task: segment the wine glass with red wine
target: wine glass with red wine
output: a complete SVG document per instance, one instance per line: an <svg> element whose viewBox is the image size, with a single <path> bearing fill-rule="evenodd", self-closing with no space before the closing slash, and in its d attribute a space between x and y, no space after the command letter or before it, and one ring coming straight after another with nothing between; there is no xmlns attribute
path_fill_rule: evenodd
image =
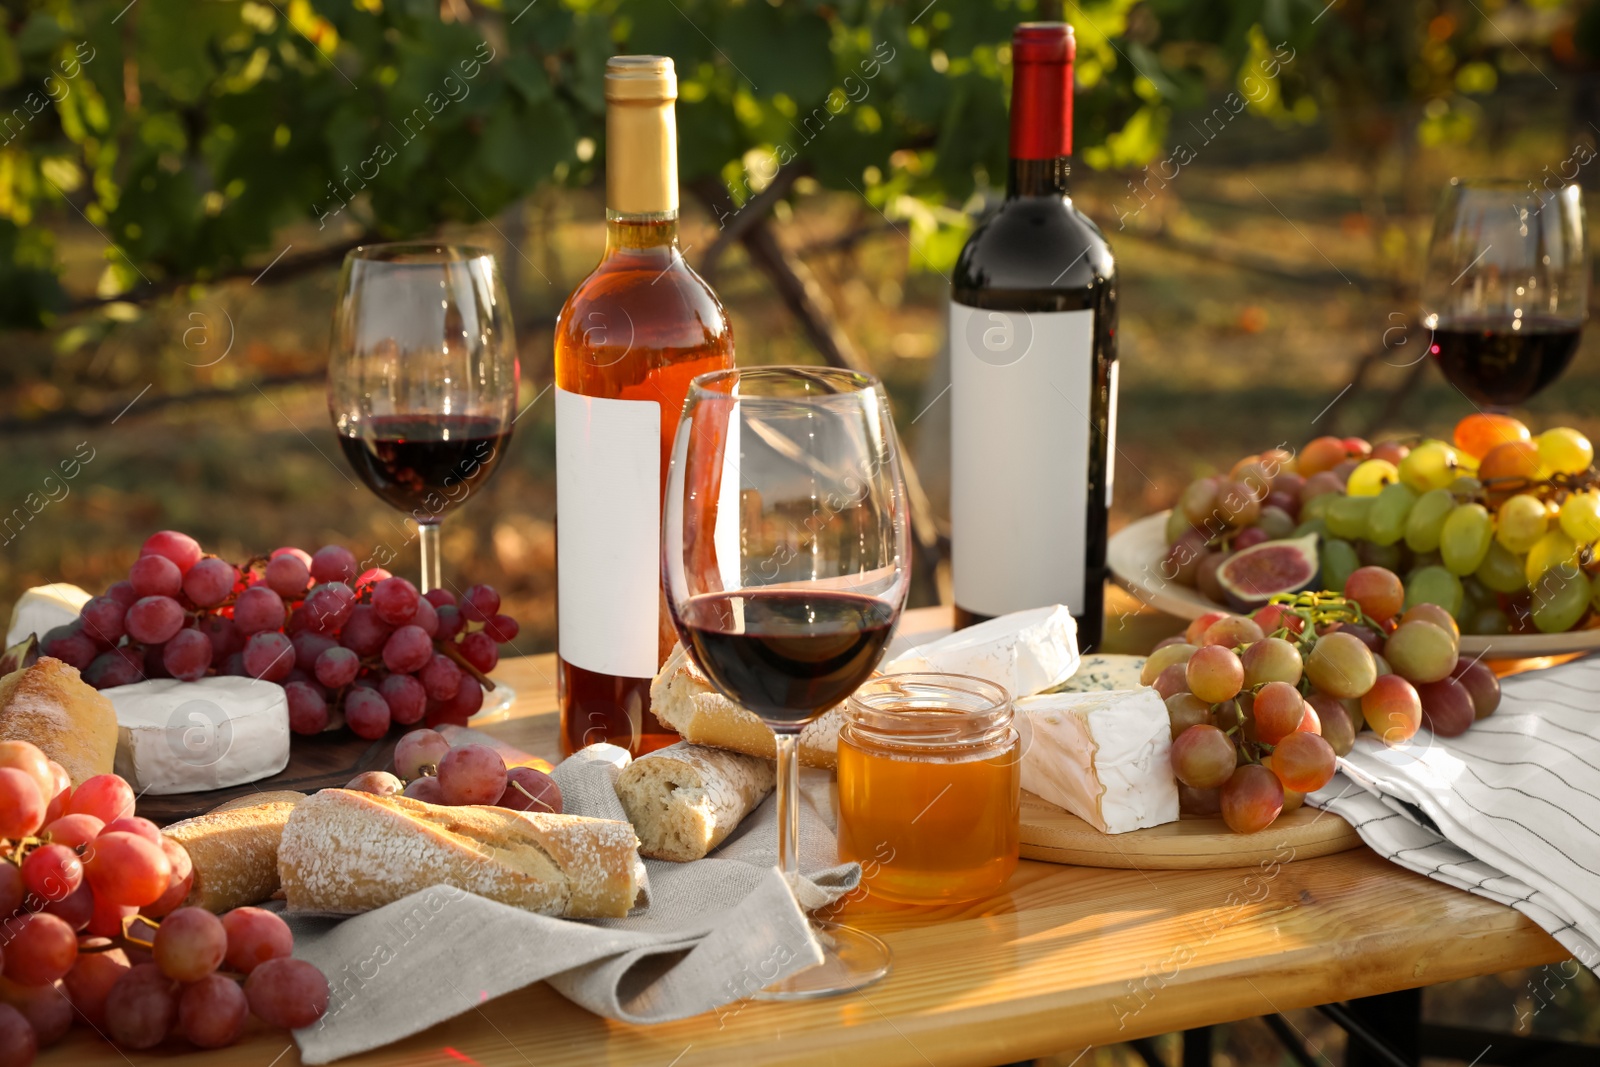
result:
<svg viewBox="0 0 1600 1067"><path fill-rule="evenodd" d="M1514 182L1453 179L1444 192L1434 226L1422 291L1423 320L1432 332L1431 352L1445 376L1475 403L1501 408L1524 402L1558 378L1576 353L1586 318L1590 270L1582 193L1576 184L1553 189Z"/></svg>
<svg viewBox="0 0 1600 1067"><path fill-rule="evenodd" d="M777 736L777 864L792 884L797 876L798 816L796 739L803 726L843 700L874 672L906 600L910 565L905 492L889 405L880 382L866 374L812 367L765 367L703 374L691 383L675 439L663 513L663 577L669 608L682 642L714 688L762 718ZM858 989L889 972L888 948L873 936L831 923L815 923L827 960L762 991L766 999L809 998Z"/></svg>
<svg viewBox="0 0 1600 1067"><path fill-rule="evenodd" d="M346 255L340 278L328 371L328 404L344 454L359 477L375 494L417 523L421 560L421 590L442 588L439 533L441 521L482 487L500 464L510 439L520 372L507 297L493 255L478 248L425 243L364 245Z"/></svg>

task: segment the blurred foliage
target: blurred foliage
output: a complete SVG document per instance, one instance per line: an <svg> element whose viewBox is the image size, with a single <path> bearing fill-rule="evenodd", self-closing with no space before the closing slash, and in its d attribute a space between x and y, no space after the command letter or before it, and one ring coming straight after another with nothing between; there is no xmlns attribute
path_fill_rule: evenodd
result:
<svg viewBox="0 0 1600 1067"><path fill-rule="evenodd" d="M920 262L942 268L959 249L971 200L1004 180L1009 31L1016 22L1040 16L1038 0L189 0L127 4L127 0L6 0L0 31L0 326L47 327L68 307L49 222L81 215L108 240L99 299L213 278L273 252L275 232L311 219L330 237L407 237L450 222L478 223L542 186L592 184L604 166L602 81L605 58L618 51L667 53L678 63L682 179L720 175L738 203L763 187L780 165L797 159L824 188L855 190L910 229ZM1507 32L1575 62L1600 33L1587 5L1456 0L1095 0L1063 5L1078 40L1076 140L1079 158L1090 167L1138 170L1168 149L1174 116L1225 106L1288 125L1337 114L1335 133L1358 145L1386 145L1398 134L1393 104L1412 103L1417 134L1427 144L1472 136L1476 96L1534 64Z"/></svg>

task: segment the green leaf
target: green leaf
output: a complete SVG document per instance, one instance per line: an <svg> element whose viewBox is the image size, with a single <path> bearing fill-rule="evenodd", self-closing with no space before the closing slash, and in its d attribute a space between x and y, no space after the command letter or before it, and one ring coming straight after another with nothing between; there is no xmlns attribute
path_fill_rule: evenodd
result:
<svg viewBox="0 0 1600 1067"><path fill-rule="evenodd" d="M16 44L2 26L0 26L0 87L14 85L20 80L22 69Z"/></svg>
<svg viewBox="0 0 1600 1067"><path fill-rule="evenodd" d="M28 18L16 38L16 49L29 58L44 56L68 37L67 32L56 18L44 11L34 11Z"/></svg>
<svg viewBox="0 0 1600 1067"><path fill-rule="evenodd" d="M758 96L769 99L780 93L806 106L820 101L835 83L829 47L830 33L827 22L816 15L787 13L760 0L752 0L728 11L720 20L714 35L730 62Z"/></svg>
<svg viewBox="0 0 1600 1067"><path fill-rule="evenodd" d="M507 58L501 69L506 80L522 97L529 104L541 103L551 97L552 89L549 78L542 65L528 55L515 55Z"/></svg>
<svg viewBox="0 0 1600 1067"><path fill-rule="evenodd" d="M501 109L484 128L477 157L487 172L518 188L526 188L548 179L558 163L575 159L576 134L566 111L548 100L525 109Z"/></svg>

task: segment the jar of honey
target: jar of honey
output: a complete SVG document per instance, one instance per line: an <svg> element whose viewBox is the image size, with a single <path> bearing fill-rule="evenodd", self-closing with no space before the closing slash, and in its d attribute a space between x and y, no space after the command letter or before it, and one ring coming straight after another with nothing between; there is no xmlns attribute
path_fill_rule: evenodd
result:
<svg viewBox="0 0 1600 1067"><path fill-rule="evenodd" d="M869 892L901 903L940 903L976 899L999 891L1016 867L1019 859L1021 749L1010 697L1002 687L974 677L932 673L906 673L877 677L862 685L849 699L838 743L839 853L843 860L860 862Z"/></svg>

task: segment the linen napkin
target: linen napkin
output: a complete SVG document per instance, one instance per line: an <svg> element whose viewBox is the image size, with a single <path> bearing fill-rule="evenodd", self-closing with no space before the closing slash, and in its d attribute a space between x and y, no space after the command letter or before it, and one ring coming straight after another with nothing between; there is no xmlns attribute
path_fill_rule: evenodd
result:
<svg viewBox="0 0 1600 1067"><path fill-rule="evenodd" d="M1423 729L1410 741L1392 748L1366 734L1340 763L1342 773L1306 801L1345 817L1375 851L1411 870L1516 908L1544 928L1590 970L1600 969L1600 659L1588 659L1504 679L1500 709L1456 738L1440 738Z"/></svg>
<svg viewBox="0 0 1600 1067"><path fill-rule="evenodd" d="M776 798L769 796L711 856L685 865L647 859L648 897L624 919L575 921L540 916L441 884L352 919L293 917L297 956L316 964L330 980L330 1005L322 1021L295 1034L305 1064L320 1064L391 1043L525 985L544 979L571 1001L604 1016L635 1024L686 1018L733 1003L823 958L804 913L838 900L860 884L859 864L839 864L824 772L802 773L800 879L793 891L776 869ZM610 745L596 745L567 758L554 772L568 813L624 820L614 784L627 753Z"/></svg>

